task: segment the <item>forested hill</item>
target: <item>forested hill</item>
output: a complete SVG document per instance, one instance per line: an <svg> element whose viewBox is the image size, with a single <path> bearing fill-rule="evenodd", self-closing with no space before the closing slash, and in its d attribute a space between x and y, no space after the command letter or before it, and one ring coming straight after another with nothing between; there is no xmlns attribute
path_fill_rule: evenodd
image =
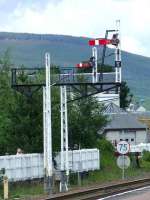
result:
<svg viewBox="0 0 150 200"><path fill-rule="evenodd" d="M21 33L10 33L0 32L0 55L2 55L9 47L12 61L16 66L23 64L28 67L32 67L44 65L43 64L44 53L47 51L51 53L52 63L57 65L64 66L73 66L80 61L85 60L91 56L91 49L88 45L88 38L80 37L76 37L60 35L33 34ZM139 98L146 99L147 103L150 96L150 80L149 76L150 72L150 58L137 55L125 52L122 52L123 72L123 79L127 81L129 86L134 94ZM113 64L114 57L112 56L107 58L106 63ZM113 49L108 49L107 55L111 53Z"/></svg>

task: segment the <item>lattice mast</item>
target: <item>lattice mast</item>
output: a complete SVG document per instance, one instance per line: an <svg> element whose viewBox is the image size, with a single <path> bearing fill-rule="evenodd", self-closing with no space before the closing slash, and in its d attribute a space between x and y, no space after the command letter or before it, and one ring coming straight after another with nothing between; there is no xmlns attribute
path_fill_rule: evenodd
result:
<svg viewBox="0 0 150 200"><path fill-rule="evenodd" d="M67 191L68 189L68 181L69 171L68 154L68 123L67 106L67 93L66 86L62 86L60 87L61 105L61 178L60 187L60 191Z"/></svg>
<svg viewBox="0 0 150 200"><path fill-rule="evenodd" d="M46 111L46 89L44 85L43 90L43 145L44 159L44 172L46 177L47 162L47 129L46 124L47 126L46 119L46 114L47 116Z"/></svg>
<svg viewBox="0 0 150 200"><path fill-rule="evenodd" d="M51 118L51 88L50 71L50 54L46 52L45 57L46 77L46 85L47 86L43 87L43 109L44 129L44 163L45 175L47 179L46 181L47 183L47 189L49 193L52 193L52 178L53 174L52 153L52 135Z"/></svg>
<svg viewBox="0 0 150 200"><path fill-rule="evenodd" d="M119 42L118 43L116 46L115 53L115 66L116 78L116 82L122 83L121 82L121 78L122 80L121 73L121 48L120 33L120 20L116 20L116 32L117 38Z"/></svg>
<svg viewBox="0 0 150 200"><path fill-rule="evenodd" d="M93 47L92 50L93 64L92 72L93 74L93 83L96 83L98 81L97 72L97 66L98 68L97 59L97 48L95 47Z"/></svg>
<svg viewBox="0 0 150 200"><path fill-rule="evenodd" d="M114 45L115 47L115 82L120 83L121 83L121 51L120 34L120 20L116 20L116 30L106 30L106 33L105 38L101 38L89 40L89 45L91 46L95 46L92 49L92 55L94 60L92 68L93 78L93 83L96 83L98 81L97 78L97 50L96 46L103 46L103 50L102 63L103 66L104 62L106 48L106 45ZM108 34L108 32L114 32L116 33L112 35L114 36L110 39L107 38Z"/></svg>

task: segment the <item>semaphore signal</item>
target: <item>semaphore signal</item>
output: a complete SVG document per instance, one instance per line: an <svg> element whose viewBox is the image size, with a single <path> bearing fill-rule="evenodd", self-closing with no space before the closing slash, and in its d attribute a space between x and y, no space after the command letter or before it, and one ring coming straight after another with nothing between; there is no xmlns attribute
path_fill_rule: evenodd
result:
<svg viewBox="0 0 150 200"><path fill-rule="evenodd" d="M103 45L101 46L112 44L110 45L115 45L116 47L119 43L118 34L113 34L113 35L112 39L110 39L102 38L89 40L89 45L92 46L96 46Z"/></svg>
<svg viewBox="0 0 150 200"><path fill-rule="evenodd" d="M104 45L111 44L111 40L110 39L106 39L102 38L101 39L97 39L89 40L89 45L91 46L95 46Z"/></svg>
<svg viewBox="0 0 150 200"><path fill-rule="evenodd" d="M91 68L92 66L93 65L89 62L81 62L78 64L76 64L76 67L79 68Z"/></svg>
<svg viewBox="0 0 150 200"><path fill-rule="evenodd" d="M83 61L77 64L76 65L77 68L92 68L94 65L95 59L96 58L92 56L88 61Z"/></svg>

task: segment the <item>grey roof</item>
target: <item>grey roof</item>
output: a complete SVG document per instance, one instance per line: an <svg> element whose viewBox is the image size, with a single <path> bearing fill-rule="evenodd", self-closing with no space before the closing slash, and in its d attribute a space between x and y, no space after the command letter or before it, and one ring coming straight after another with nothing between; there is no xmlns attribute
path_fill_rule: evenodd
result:
<svg viewBox="0 0 150 200"><path fill-rule="evenodd" d="M112 102L106 105L104 110L103 113L104 114L112 114L126 112L126 111L122 109L118 106Z"/></svg>
<svg viewBox="0 0 150 200"><path fill-rule="evenodd" d="M130 113L138 118L139 117L141 117L150 118L150 111L147 111L143 112L132 112Z"/></svg>
<svg viewBox="0 0 150 200"><path fill-rule="evenodd" d="M128 129L146 129L147 127L146 125L138 121L136 117L128 113L121 113L123 114L119 113L121 114L113 114L109 116L111 121L110 121L104 129L105 131L108 130L115 130L119 129L117 130Z"/></svg>

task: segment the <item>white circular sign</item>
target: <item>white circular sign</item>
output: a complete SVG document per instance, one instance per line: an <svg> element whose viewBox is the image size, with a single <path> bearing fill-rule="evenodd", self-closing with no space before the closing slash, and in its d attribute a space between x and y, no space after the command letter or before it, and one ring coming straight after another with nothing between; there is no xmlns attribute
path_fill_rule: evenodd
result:
<svg viewBox="0 0 150 200"><path fill-rule="evenodd" d="M125 141L122 141L118 143L117 146L117 152L121 154L123 154L123 155L128 153L130 149L130 147L129 143Z"/></svg>
<svg viewBox="0 0 150 200"><path fill-rule="evenodd" d="M122 155L123 156L118 156L117 160L117 164L119 168L123 169L127 169L130 165L130 158L128 156Z"/></svg>

